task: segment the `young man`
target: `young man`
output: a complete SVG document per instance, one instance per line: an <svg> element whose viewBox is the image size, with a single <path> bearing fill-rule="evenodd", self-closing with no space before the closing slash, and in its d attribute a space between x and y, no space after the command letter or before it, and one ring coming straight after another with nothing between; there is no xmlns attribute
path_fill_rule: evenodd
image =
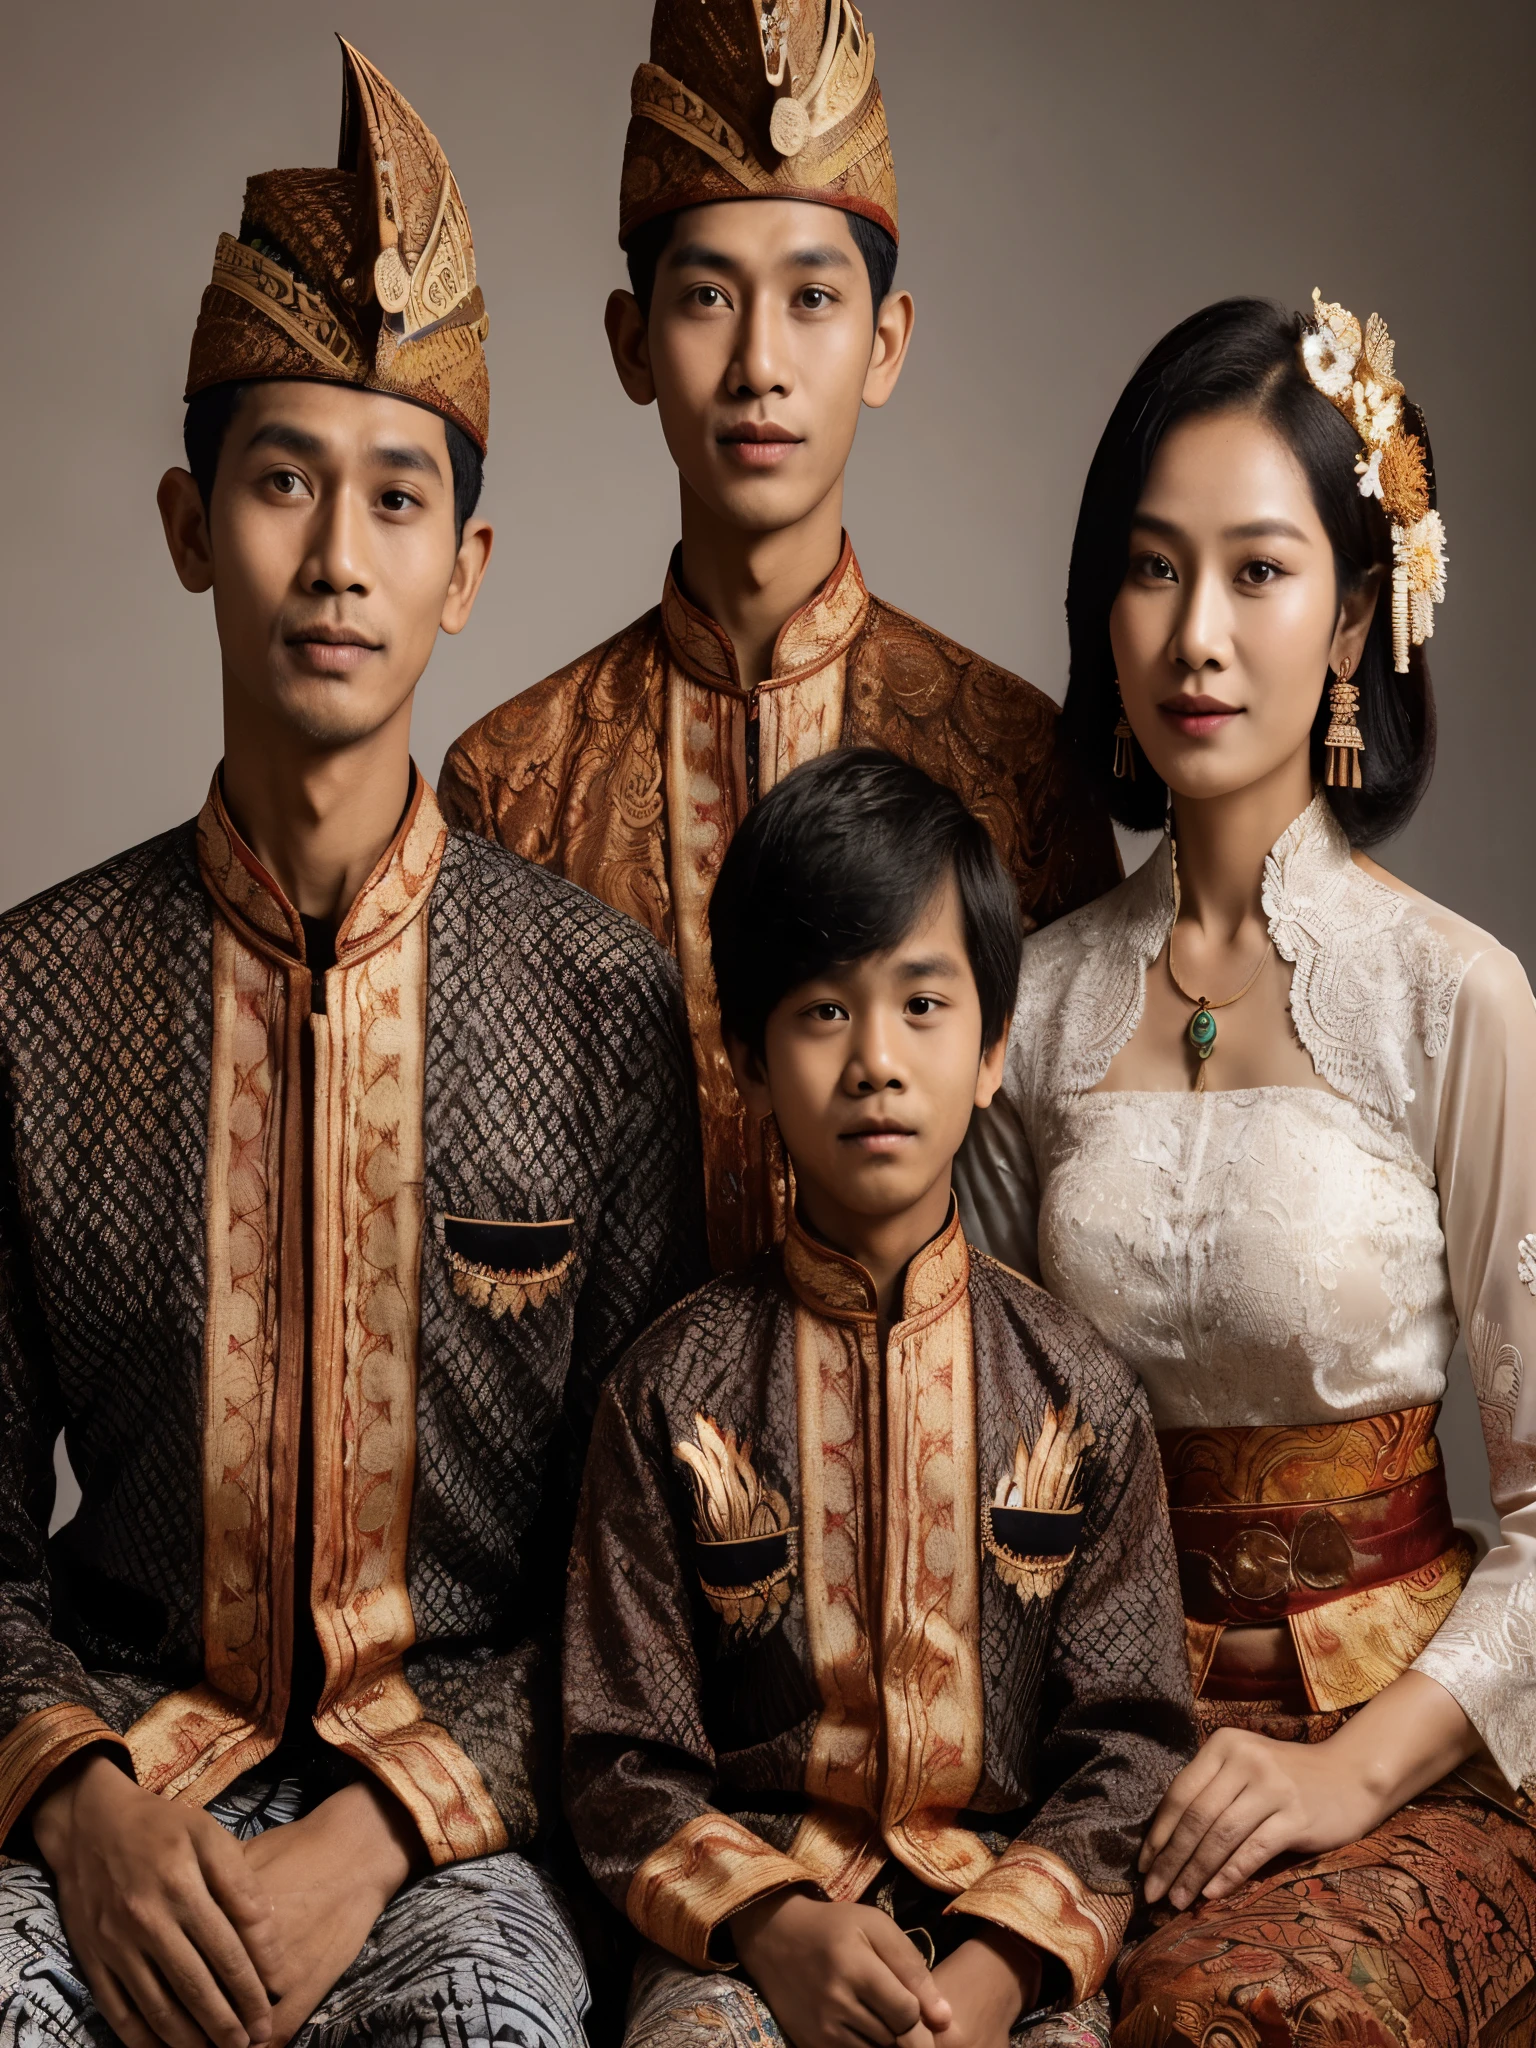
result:
<svg viewBox="0 0 1536 2048"><path fill-rule="evenodd" d="M878 743L954 788L994 834L1029 924L1043 923L1112 886L1120 873L1107 815L1074 775L1049 699L868 593L842 527L843 478L861 405L883 406L894 391L912 332L912 299L895 290L896 184L872 48L852 0L656 0L650 60L635 73L619 215L634 290L611 296L606 325L620 382L636 404L654 404L680 479L682 533L658 608L580 660L492 712L450 749L440 783L448 817L560 871L642 922L681 959L703 1119L711 1249L717 1267L739 1265L783 1228L783 1173L774 1138L743 1109L721 1041L708 960L705 908L727 844L753 803L796 765L840 744Z"/></svg>
<svg viewBox="0 0 1536 2048"><path fill-rule="evenodd" d="M775 1116L794 1172L796 1203L783 1247L705 1288L646 1333L604 1390L589 1456L566 1614L566 1804L590 1871L653 1947L641 1966L628 2036L632 2048L780 2037L801 2048L901 2041L904 2048L997 2048L1030 2009L1097 1995L1129 1919L1142 1829L1195 1740L1177 1586L1152 1427L1140 1385L1079 1318L1009 1270L966 1249L951 1190L951 1163L972 1115L998 1088L1021 939L1015 895L986 832L952 793L887 754L858 749L800 768L747 818L726 856L709 915L722 1016L733 1069L752 1113Z"/></svg>
<svg viewBox="0 0 1536 2048"><path fill-rule="evenodd" d="M0 919L0 1837L14 1861L0 1867L0 2039L200 2048L362 2039L580 2040L582 1965L556 1894L525 1857L550 1814L559 1573L587 1421L609 1361L704 1268L689 1055L674 963L628 919L502 850L451 835L408 753L412 696L437 635L466 624L492 543L474 512L488 417L484 313L463 204L437 142L380 75L348 48L341 169L275 172L250 180L239 239L222 236L191 351L186 470L166 474L159 508L182 583L213 594L221 649L226 754L199 817ZM83 1497L76 1518L48 1544L53 1442L62 1425Z"/></svg>

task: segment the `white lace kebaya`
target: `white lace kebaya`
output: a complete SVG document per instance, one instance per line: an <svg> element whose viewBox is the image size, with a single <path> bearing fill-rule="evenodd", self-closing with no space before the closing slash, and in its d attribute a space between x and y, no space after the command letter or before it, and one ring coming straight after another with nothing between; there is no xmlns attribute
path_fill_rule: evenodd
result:
<svg viewBox="0 0 1536 2048"><path fill-rule="evenodd" d="M1318 1084L1182 1094L1097 1087L1141 1020L1147 968L1164 948L1175 915L1169 842L1114 891L1027 941L1002 1093L977 1120L957 1170L966 1228L974 1241L1077 1307L1143 1376L1159 1429L1325 1424L1439 1402L1459 1326L1465 1329L1502 1534L1414 1665L1458 1699L1508 1782L1536 1798L1536 1004L1517 958L1464 919L1365 874L1320 793L1267 857L1262 898L1276 951L1293 966L1289 1007Z"/></svg>

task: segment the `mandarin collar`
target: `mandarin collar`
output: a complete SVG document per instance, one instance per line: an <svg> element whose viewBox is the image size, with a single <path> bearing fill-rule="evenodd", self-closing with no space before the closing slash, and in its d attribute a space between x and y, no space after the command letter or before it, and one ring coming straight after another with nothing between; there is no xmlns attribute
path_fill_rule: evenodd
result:
<svg viewBox="0 0 1536 2048"><path fill-rule="evenodd" d="M785 622L776 638L767 688L804 680L844 655L863 627L869 606L868 593L846 532L837 565L821 588ZM732 643L722 629L684 593L680 580L680 552L676 550L668 569L661 609L663 627L672 658L692 679L710 687L744 695Z"/></svg>
<svg viewBox="0 0 1536 2048"><path fill-rule="evenodd" d="M349 909L336 935L336 965L346 968L382 948L425 907L435 883L448 833L433 792L412 762L412 792L397 831ZM241 836L223 803L222 768L216 770L197 824L198 861L205 885L228 920L257 950L291 965L305 965L304 933L299 914Z"/></svg>
<svg viewBox="0 0 1536 2048"><path fill-rule="evenodd" d="M875 1322L879 1310L875 1283L862 1264L813 1237L792 1209L783 1246L784 1271L795 1297L809 1310L832 1321ZM964 1293L969 1281L970 1259L956 1201L952 1194L948 1218L941 1231L915 1254L905 1273L901 1320L897 1327L944 1312Z"/></svg>

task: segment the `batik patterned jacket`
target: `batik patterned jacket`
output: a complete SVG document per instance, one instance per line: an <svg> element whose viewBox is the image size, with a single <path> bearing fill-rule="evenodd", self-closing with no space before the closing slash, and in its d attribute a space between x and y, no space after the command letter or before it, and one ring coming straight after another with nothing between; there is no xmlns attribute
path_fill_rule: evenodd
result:
<svg viewBox="0 0 1536 2048"><path fill-rule="evenodd" d="M530 1841L553 1754L533 1702L545 1686L580 1447L603 1373L625 1344L703 1271L693 1095L675 966L648 936L577 889L498 849L449 833L419 777L407 819L341 926L324 1015L313 1018L301 923L233 829L215 789L200 818L8 913L0 929L0 1841L48 1774L82 1746L111 1741L150 1789L204 1803L276 1746L293 1665L297 1472L308 1344L314 1453L312 1613L326 1668L315 1729L399 1795L439 1864ZM83 1496L78 1515L49 1545L53 1442L62 1426Z"/></svg>
<svg viewBox="0 0 1536 2048"><path fill-rule="evenodd" d="M783 1231L784 1177L773 1125L748 1125L721 1039L709 953L706 905L727 846L750 805L796 766L840 745L883 747L955 790L988 827L1017 886L1028 927L1044 924L1113 887L1121 873L1108 816L1077 773L1059 733L1057 707L1042 693L869 594L848 543L829 582L780 630L767 683L743 690L730 641L669 574L661 604L612 640L488 714L450 749L441 774L442 803L449 819L555 869L643 923L681 962L702 1114L711 1250L717 1269L740 1266Z"/></svg>
<svg viewBox="0 0 1536 2048"><path fill-rule="evenodd" d="M1127 1927L1142 1829L1195 1742L1178 1589L1151 1420L1137 1382L1079 1319L997 1262L970 1253L956 1218L909 1268L902 1317L879 1352L872 1286L862 1268L811 1239L792 1218L785 1246L680 1304L626 1358L603 1393L587 1467L566 1613L566 1805L591 1872L644 1935L697 1967L721 1959L721 1923L750 1902L792 1883L813 1883L829 1899L858 1899L891 1858L966 1914L1007 1926L1061 1961L1079 1999L1102 1982Z"/></svg>

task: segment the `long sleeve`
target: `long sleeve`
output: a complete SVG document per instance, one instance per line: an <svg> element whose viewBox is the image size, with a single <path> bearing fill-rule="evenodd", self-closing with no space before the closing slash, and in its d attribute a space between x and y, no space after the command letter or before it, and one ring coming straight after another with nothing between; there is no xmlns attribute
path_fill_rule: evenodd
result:
<svg viewBox="0 0 1536 2048"><path fill-rule="evenodd" d="M705 1728L694 1602L685 1574L686 1538L680 1525L665 1425L626 1367L602 1396L589 1454L568 1587L565 1639L565 1780L567 1811L588 1869L614 1905L627 1913L642 1934L698 1967L707 1966L715 1930L740 1908L789 1884L811 1882L806 1870L713 1805L717 1762Z"/></svg>
<svg viewBox="0 0 1536 2048"><path fill-rule="evenodd" d="M100 1718L87 1676L77 1657L52 1634L52 1606L47 1560L47 1530L54 1497L53 1444L62 1419L45 1327L35 1299L14 1173L9 1104L0 1123L0 1847L50 1773L80 1749L101 1742L122 1746L120 1736Z"/></svg>
<svg viewBox="0 0 1536 2048"><path fill-rule="evenodd" d="M1536 1798L1536 1010L1525 974L1512 954L1496 947L1477 956L1462 981L1445 1050L1434 1161L1453 1299L1461 1323L1481 1414L1502 1541L1478 1566L1454 1609L1413 1667L1440 1682L1466 1711L1506 1780Z"/></svg>
<svg viewBox="0 0 1536 2048"><path fill-rule="evenodd" d="M1082 1538L1058 1599L1038 1720L1042 1738L1032 1775L1036 1806L1027 1826L986 1875L955 1899L949 1910L996 1922L1027 1939L1065 1966L1076 2001L1098 1990L1112 1966L1133 1907L1138 1855L1146 1826L1164 1790L1196 1748L1176 1567L1154 1434L1144 1394L1136 1387L1087 1459Z"/></svg>

